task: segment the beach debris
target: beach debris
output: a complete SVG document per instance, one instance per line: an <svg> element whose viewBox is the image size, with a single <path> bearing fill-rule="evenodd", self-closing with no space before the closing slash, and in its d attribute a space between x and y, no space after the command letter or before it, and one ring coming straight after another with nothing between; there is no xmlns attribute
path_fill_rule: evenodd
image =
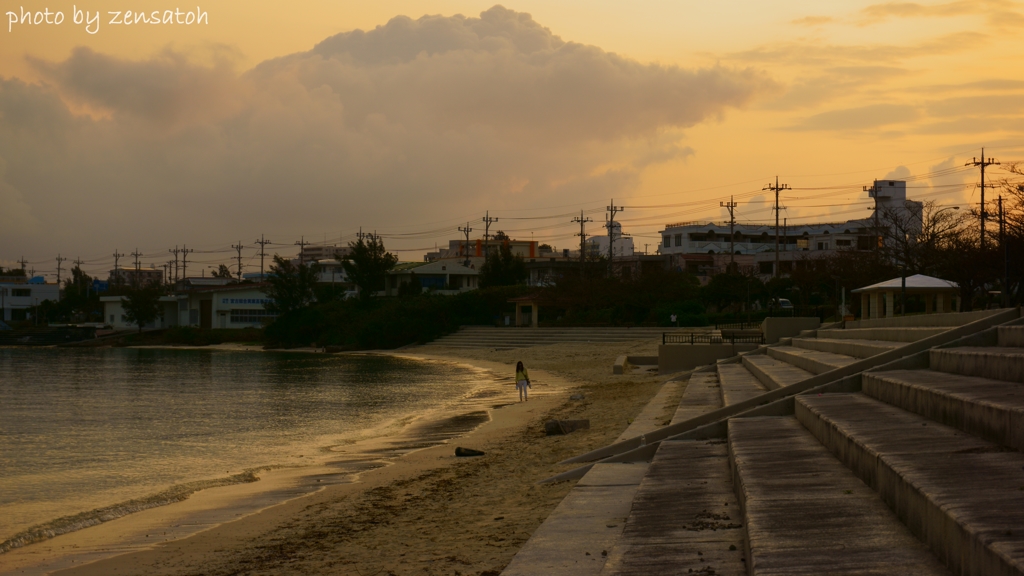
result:
<svg viewBox="0 0 1024 576"><path fill-rule="evenodd" d="M464 457L483 456L485 453L482 451L466 448L461 447L457 447L455 451L455 457Z"/></svg>
<svg viewBox="0 0 1024 576"><path fill-rule="evenodd" d="M590 423L588 419L583 420L551 420L545 423L545 431L547 435L565 435L577 430L590 428Z"/></svg>
<svg viewBox="0 0 1024 576"><path fill-rule="evenodd" d="M570 400L584 400L585 398L584 394L580 393L578 393L570 395Z"/></svg>

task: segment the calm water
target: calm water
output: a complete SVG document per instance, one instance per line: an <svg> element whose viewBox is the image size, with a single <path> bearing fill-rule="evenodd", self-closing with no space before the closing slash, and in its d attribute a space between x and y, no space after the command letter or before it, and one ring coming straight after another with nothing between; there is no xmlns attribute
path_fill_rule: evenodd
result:
<svg viewBox="0 0 1024 576"><path fill-rule="evenodd" d="M31 526L137 498L146 498L181 483L222 478L262 465L298 465L324 458L332 449L363 438L395 434L419 414L448 412L463 399L497 388L494 375L455 364L376 356L339 356L292 353L114 349L86 350L0 348L0 543Z"/></svg>

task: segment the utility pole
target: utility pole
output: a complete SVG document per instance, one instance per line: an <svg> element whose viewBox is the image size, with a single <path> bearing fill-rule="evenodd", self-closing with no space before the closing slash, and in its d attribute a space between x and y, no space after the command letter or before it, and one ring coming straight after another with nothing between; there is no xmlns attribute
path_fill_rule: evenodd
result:
<svg viewBox="0 0 1024 576"><path fill-rule="evenodd" d="M165 275L165 284L171 285L170 273L171 269L176 271L177 266L177 262L175 258L175 260L171 260L167 261Z"/></svg>
<svg viewBox="0 0 1024 576"><path fill-rule="evenodd" d="M972 161L965 164L965 166L979 166L981 171L981 180L980 189L981 193L980 228L980 247L983 252L985 248L985 223L987 215L985 201L985 167L991 165L1001 163L992 158L985 159L984 148L982 148L980 161L976 156Z"/></svg>
<svg viewBox="0 0 1024 576"><path fill-rule="evenodd" d="M734 247L735 243L734 226L735 222L734 209L738 205L734 201L734 197L730 196L730 202L726 203L720 202L720 206L728 208L730 215L730 268L733 268L735 251Z"/></svg>
<svg viewBox="0 0 1024 576"><path fill-rule="evenodd" d="M466 238L465 251L466 259L464 263L464 267L470 267L469 244L469 234L473 229L469 227L469 222L467 222L467 226L465 228L461 227L458 228L459 231L464 233Z"/></svg>
<svg viewBox="0 0 1024 576"><path fill-rule="evenodd" d="M187 254L195 251L192 249L187 249L184 243L181 250L182 258L181 262L182 270L182 281L187 277Z"/></svg>
<svg viewBox="0 0 1024 576"><path fill-rule="evenodd" d="M16 261L21 265L21 270L24 271L26 270L26 266L28 262L24 257L23 255L20 260Z"/></svg>
<svg viewBox="0 0 1024 576"><path fill-rule="evenodd" d="M173 262L174 279L176 283L178 279L178 255L181 251L175 246L174 250L168 249L168 252L173 254L175 258Z"/></svg>
<svg viewBox="0 0 1024 576"><path fill-rule="evenodd" d="M775 216L775 264L773 277L777 278L780 264L779 247L779 213L780 209L779 200L779 194L781 190L790 190L789 184L779 184L777 175L774 186L770 183L766 185L763 189L773 191L775 195L775 204L774 208Z"/></svg>
<svg viewBox="0 0 1024 576"><path fill-rule="evenodd" d="M585 245L587 234L586 236L585 227L586 223L592 222L592 219L584 217L582 209L580 216L573 219L572 222L580 224L580 232L577 234L580 238L580 252L581 276L585 275L585 260L586 254Z"/></svg>
<svg viewBox="0 0 1024 576"><path fill-rule="evenodd" d="M77 268L79 274L82 274L82 257L80 256L72 260L75 264L75 268ZM75 281L75 273L72 269L72 280ZM80 285L78 288L78 293L81 294L82 292L82 288ZM1000 205L1001 203L1001 197L1000 199Z"/></svg>
<svg viewBox="0 0 1024 576"><path fill-rule="evenodd" d="M139 283L140 272L140 268L139 257L143 255L138 250L136 247L136 251L130 254L135 258L134 266L135 272L132 284L133 284L133 287L137 287Z"/></svg>
<svg viewBox="0 0 1024 576"><path fill-rule="evenodd" d="M300 241L293 243L300 247L300 255L299 253L300 266L304 264L304 258L303 254L305 245L311 244L304 241L304 236L302 236Z"/></svg>
<svg viewBox="0 0 1024 576"><path fill-rule="evenodd" d="M114 280L115 284L120 284L119 266L118 265L120 258L126 255L118 252L116 248L113 255L115 260L114 271Z"/></svg>
<svg viewBox="0 0 1024 576"><path fill-rule="evenodd" d="M236 249L237 253L237 263L238 271L237 273L238 277L238 281L241 282L242 278L242 257L241 252L244 247L239 239L238 245L232 245L232 248Z"/></svg>
<svg viewBox="0 0 1024 576"><path fill-rule="evenodd" d="M264 234L263 236L262 233L260 239L255 241L255 243L260 245L260 251L258 255L260 256L260 279L261 283L265 278L264 273L264 257L266 256L265 251L265 246L271 243L271 241L264 238Z"/></svg>
<svg viewBox="0 0 1024 576"><path fill-rule="evenodd" d="M61 277L62 265L61 267L62 262L67 260L66 258L62 258L59 253L56 259L57 263L57 279L58 289L59 289Z"/></svg>
<svg viewBox="0 0 1024 576"><path fill-rule="evenodd" d="M494 218L489 217L489 210L485 215L482 220L485 224L484 243L484 252L485 260L488 256L489 252L489 226L500 219L496 217Z"/></svg>
<svg viewBox="0 0 1024 576"><path fill-rule="evenodd" d="M605 207L608 213L607 224L606 223L609 240L609 275L611 275L613 268L612 262L614 254L613 250L614 242L614 217L619 212L624 211L624 207L614 205L614 200L612 199L609 206Z"/></svg>
<svg viewBox="0 0 1024 576"><path fill-rule="evenodd" d="M1004 308L1008 308L1010 304L1009 295L1008 266L1008 251L1005 236L1005 220L1002 195L1000 195L998 200L999 222L999 242L1003 252L1004 260L1003 285L1002 292L1002 304Z"/></svg>

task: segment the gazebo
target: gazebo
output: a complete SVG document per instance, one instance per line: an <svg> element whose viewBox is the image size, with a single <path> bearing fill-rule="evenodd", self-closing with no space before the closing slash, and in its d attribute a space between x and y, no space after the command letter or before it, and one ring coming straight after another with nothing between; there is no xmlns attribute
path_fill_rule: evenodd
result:
<svg viewBox="0 0 1024 576"><path fill-rule="evenodd" d="M925 313L960 311L959 286L953 282L919 274L905 278L905 289L907 294L923 297L925 304ZM880 283L852 290L851 293L861 293L861 309L862 319L883 317L880 311L885 310L884 317L894 317L894 294L903 290L903 279L899 277Z"/></svg>

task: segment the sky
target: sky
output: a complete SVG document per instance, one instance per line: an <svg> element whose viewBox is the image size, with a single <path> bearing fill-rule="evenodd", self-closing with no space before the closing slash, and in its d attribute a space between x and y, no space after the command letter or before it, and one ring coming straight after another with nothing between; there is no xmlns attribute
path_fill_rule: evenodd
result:
<svg viewBox="0 0 1024 576"><path fill-rule="evenodd" d="M233 244L241 244L245 271L258 271L257 237L272 239L267 252L294 255L299 241L345 245L360 229L381 234L388 249L407 261L461 236L457 228L469 226L478 238L485 213L499 219L490 229L568 249L578 244L573 216L591 217L588 233L600 234L609 203L626 208L616 216L640 250L654 251L666 223L727 219L720 203L735 197L737 222L773 221L769 182L787 183L780 214L791 223L834 222L867 216L871 204L862 188L876 179L907 178L910 198L966 208L979 204L978 169L964 166L984 150L1004 164L1024 159L1024 44L1016 40L1024 26L1024 4L1007 1L942 2L674 1L553 0L494 3L469 1L396 1L216 2L181 8L158 0L63 2L0 0L0 192L0 266L15 266L22 257L35 272L55 280L58 254L93 275L105 277L117 254L139 253L142 265L166 265L177 245L192 248L189 273L235 262ZM1007 175L994 165L987 173L994 181Z"/></svg>

